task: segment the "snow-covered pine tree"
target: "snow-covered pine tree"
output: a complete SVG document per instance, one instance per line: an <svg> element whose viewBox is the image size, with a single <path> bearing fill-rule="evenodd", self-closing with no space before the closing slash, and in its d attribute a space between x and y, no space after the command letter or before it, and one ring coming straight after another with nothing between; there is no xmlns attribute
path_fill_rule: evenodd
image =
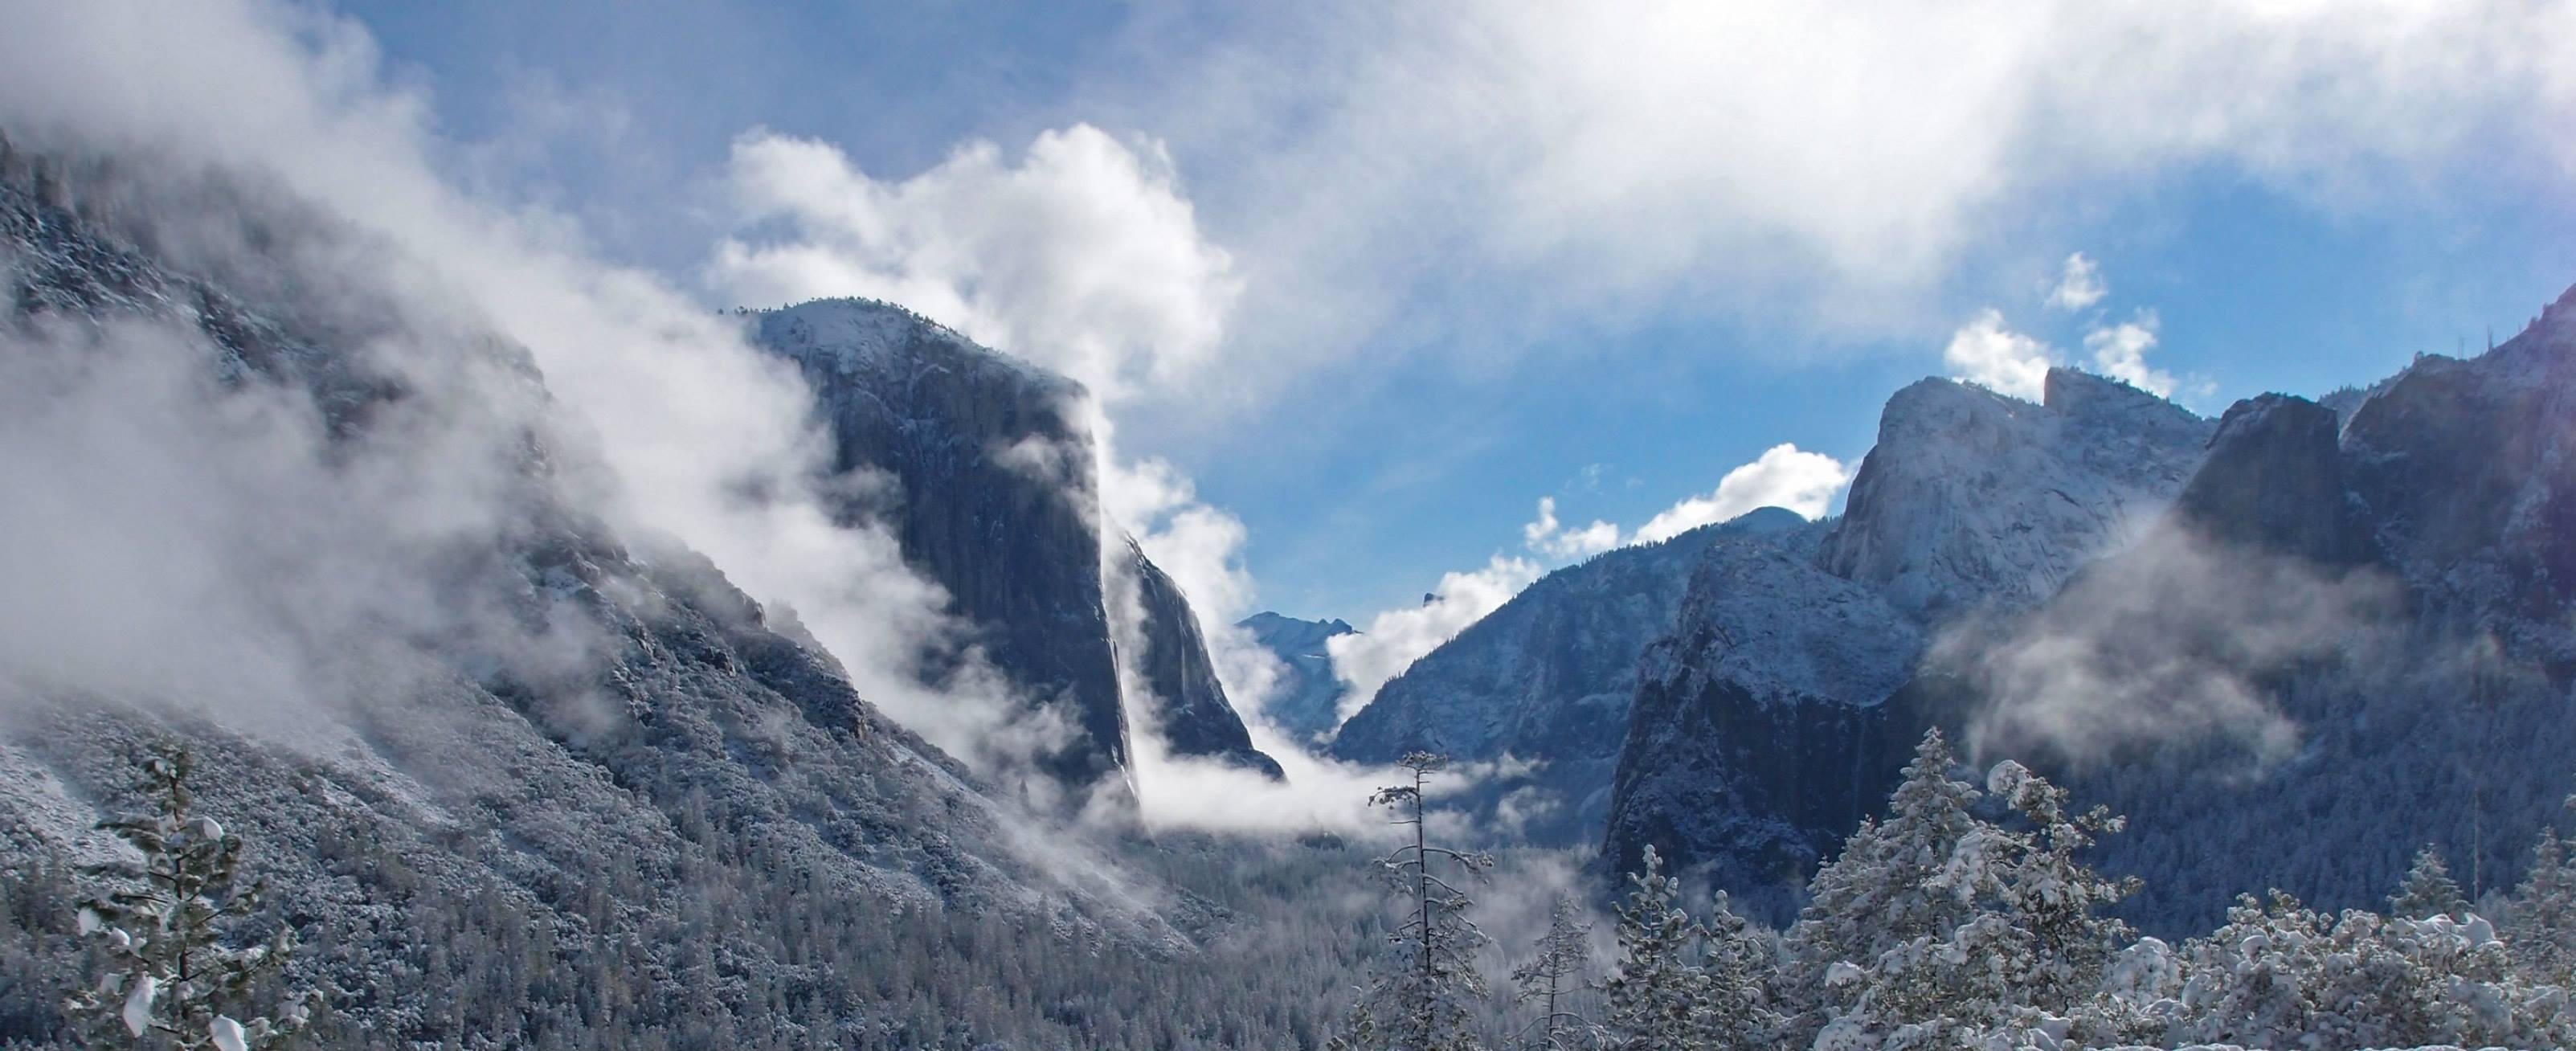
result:
<svg viewBox="0 0 2576 1051"><path fill-rule="evenodd" d="M1559 893L1552 904L1549 928L1536 943L1536 955L1513 971L1517 1003L1540 1005L1542 1013L1526 1027L1537 1036L1535 1047L1548 1051L1570 1051L1572 1035L1590 1029L1589 1021L1564 1008L1566 996L1583 987L1589 962L1591 924L1582 920L1580 908L1571 894Z"/></svg>
<svg viewBox="0 0 2576 1051"><path fill-rule="evenodd" d="M2511 974L2511 952L2484 920L2386 918L2364 910L2346 910L2339 916L2319 913L2276 889L2267 904L2243 895L2225 927L2182 947L2185 978L2179 996L2153 1005L2147 1013L2170 1015L2166 1038L2183 1043L2225 1043L2256 1047L2569 1046L2563 989L2525 984Z"/></svg>
<svg viewBox="0 0 2576 1051"><path fill-rule="evenodd" d="M1956 759L1938 729L1927 732L1893 795L1884 821L1866 821L1849 837L1839 858L1821 868L1810 884L1810 899L1788 937L1791 950L1806 968L1819 974L1838 961L1866 965L1886 950L1919 937L1944 936L1967 917L1970 905L1953 895L1928 890L1932 878L1948 864L1960 841L1979 824L1970 810L1980 795L1973 785L1949 777Z"/></svg>
<svg viewBox="0 0 2576 1051"><path fill-rule="evenodd" d="M268 943L236 949L225 945L225 932L260 908L263 886L235 887L243 842L210 817L192 814L194 760L183 745L158 746L145 764L142 787L158 806L155 812L103 821L97 826L122 838L140 854L141 862L119 861L85 867L86 875L122 884L107 893L82 899L77 909L78 931L103 950L111 966L95 983L73 991L65 1006L91 1030L90 1045L246 1051L277 1046L307 1023L320 998L309 992L289 996L272 1017L247 1010L260 981L282 967L296 944L291 929L282 927Z"/></svg>
<svg viewBox="0 0 2576 1051"><path fill-rule="evenodd" d="M2436 849L2428 844L2419 850L2397 893L2390 896L2390 914L2396 918L2421 919L2442 915L2458 919L2465 915L2469 905Z"/></svg>
<svg viewBox="0 0 2576 1051"><path fill-rule="evenodd" d="M1488 940L1466 915L1473 903L1463 888L1435 870L1443 866L1462 879L1478 876L1494 866L1491 855L1455 850L1429 842L1425 800L1430 778L1446 766L1445 757L1413 751L1398 762L1411 775L1408 783L1380 788L1370 804L1392 807L1400 815L1392 823L1411 828L1412 841L1374 862L1377 873L1406 904L1405 918L1389 932L1385 967L1361 995L1343 1029L1328 1045L1340 1051L1482 1051L1476 1015L1488 992L1474 958Z"/></svg>
<svg viewBox="0 0 2576 1051"><path fill-rule="evenodd" d="M1661 858L1651 845L1643 853L1641 872L1630 873L1631 891L1615 908L1621 960L1618 972L1605 983L1607 1023L1614 1047L1622 1051L1675 1051L1704 1046L1708 999L1707 974L1690 960L1692 947L1703 940L1707 932L1675 904L1680 889L1677 880L1661 872Z"/></svg>
<svg viewBox="0 0 2576 1051"><path fill-rule="evenodd" d="M1702 958L1704 1008L1700 1029L1711 1048L1733 1049L1774 1046L1784 1020L1772 1003L1772 989L1777 982L1779 963L1776 935L1732 911L1727 894L1719 891L1704 929L1706 948Z"/></svg>
<svg viewBox="0 0 2576 1051"><path fill-rule="evenodd" d="M2080 814L2071 811L2071 794L2009 759L1996 765L1989 776L1988 792L2006 802L2030 827L2004 832L1992 842L2002 849L1986 857L1994 863L1992 899L2008 922L2009 947L2021 966L2007 969L1999 993L2005 1003L2061 1013L2098 984L2110 960L2133 936L2126 922L2101 914L2140 889L2137 877L2105 878L2083 859L2098 835L2121 832L2126 820L2099 806Z"/></svg>
<svg viewBox="0 0 2576 1051"><path fill-rule="evenodd" d="M2016 812L2010 825L1985 821L1966 811L1976 790L1946 777L1947 749L1936 735L1928 735L1886 822L1855 835L1833 880L1819 879L1842 909L1881 910L1895 930L1873 932L1867 927L1872 911L1840 916L1811 906L1800 922L1806 953L1840 944L1856 956L1801 956L1801 977L1812 983L1813 1013L1802 1020L1823 1046L1929 1047L2016 1033L2040 1025L2059 1026L2100 988L2106 966L2131 935L2125 923L2100 913L2135 890L2135 881L2103 878L2082 860L2097 834L2119 831L2123 823L2102 808L2072 814L2068 793L2010 760L1995 766L1986 789Z"/></svg>
<svg viewBox="0 0 2576 1051"><path fill-rule="evenodd" d="M2537 981L2563 985L2576 980L2576 859L2571 859L2555 829L2544 827L2524 879L2513 896L2504 931L2523 972Z"/></svg>

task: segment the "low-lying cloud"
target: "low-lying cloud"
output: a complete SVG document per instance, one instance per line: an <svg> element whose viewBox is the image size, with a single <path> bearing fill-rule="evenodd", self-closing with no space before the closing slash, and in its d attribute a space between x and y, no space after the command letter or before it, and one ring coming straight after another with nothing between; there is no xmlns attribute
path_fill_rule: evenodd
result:
<svg viewBox="0 0 2576 1051"><path fill-rule="evenodd" d="M2006 756L2046 752L2093 764L2140 745L2215 739L2234 744L2259 761L2278 760L2296 747L2301 729L2272 699L2263 679L2297 663L2362 652L2383 642L2399 608L2396 582L2371 569L2343 571L2206 540L2187 527L2168 522L2133 548L2091 566L2040 611L2008 625L1970 624L1954 628L1935 643L1926 666L1963 676L1982 701L1967 723L1967 742L1974 754Z"/></svg>

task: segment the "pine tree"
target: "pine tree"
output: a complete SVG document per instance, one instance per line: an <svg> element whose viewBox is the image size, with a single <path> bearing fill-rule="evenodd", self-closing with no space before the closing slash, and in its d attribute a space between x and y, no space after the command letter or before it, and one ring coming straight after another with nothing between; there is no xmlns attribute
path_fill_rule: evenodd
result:
<svg viewBox="0 0 2576 1051"><path fill-rule="evenodd" d="M2133 934L2126 922L2101 914L2139 889L2136 877L2113 879L2098 874L2083 859L2099 835L2123 831L2126 820L2099 806L2080 814L2071 812L2071 794L2010 760L1997 764L1989 776L1988 792L2006 802L2031 827L1996 835L1991 897L2007 922L2007 941L2019 969L2008 968L1996 993L2001 1003L2062 1011L2097 984L2112 957Z"/></svg>
<svg viewBox="0 0 2576 1051"><path fill-rule="evenodd" d="M1691 947L1704 939L1706 931L1674 903L1679 893L1678 880L1662 874L1660 857L1651 845L1644 850L1641 872L1630 874L1631 891L1615 909L1621 958L1619 971L1605 984L1607 1022L1619 1051L1674 1051L1703 1045L1708 993L1706 974L1688 958Z"/></svg>
<svg viewBox="0 0 2576 1051"><path fill-rule="evenodd" d="M160 746L146 763L142 787L158 804L156 812L102 821L98 827L119 836L141 853L141 863L120 861L85 867L86 875L124 884L118 889L80 901L77 930L104 951L113 968L69 997L65 1006L88 1025L93 1046L169 1047L239 1051L277 1046L306 1024L319 998L307 992L289 997L277 1015L237 1020L226 1009L243 1013L261 981L281 969L296 944L291 930L282 927L268 943L235 950L224 945L224 931L258 911L264 886L235 887L243 842L210 817L191 815L193 760L184 746Z"/></svg>
<svg viewBox="0 0 2576 1051"><path fill-rule="evenodd" d="M2128 925L2101 913L2136 890L2136 880L2103 878L2082 860L2097 835L2119 831L2124 823L2103 808L2073 814L2067 792L2010 760L1996 765L1986 789L2017 815L2009 825L1980 820L1966 808L1979 797L1974 788L1946 777L1947 746L1928 734L1884 824L1857 832L1799 925L1801 977L1816 982L1805 1024L1816 1027L1818 1046L1941 1045L2025 1027L2043 1015L2062 1017L2098 990L2110 960L2130 938Z"/></svg>
<svg viewBox="0 0 2576 1051"><path fill-rule="evenodd" d="M2438 852L2428 845L2419 850L2398 892L2389 898L2391 916L2406 919L2423 919L2438 915L2462 918L2469 906Z"/></svg>
<svg viewBox="0 0 2576 1051"><path fill-rule="evenodd" d="M1783 1019L1771 1002L1771 990L1779 976L1776 937L1731 910L1727 895L1720 891L1703 930L1706 947L1702 960L1703 1012L1700 1028L1710 1047L1731 1049L1773 1046Z"/></svg>
<svg viewBox="0 0 2576 1051"><path fill-rule="evenodd" d="M1517 1002L1540 1005L1543 1013L1528 1026L1538 1032L1538 1047L1547 1051L1568 1051L1572 1046L1570 1036L1589 1027L1587 1020L1563 1008L1564 998L1582 986L1589 959L1591 924L1581 921L1579 908L1571 894L1558 894L1551 909L1549 930L1536 943L1537 954L1513 972Z"/></svg>
<svg viewBox="0 0 2576 1051"><path fill-rule="evenodd" d="M2505 931L2522 968L2538 980L2564 984L2576 976L2576 939L2576 859L2571 859L2554 828L2544 828L2524 880L2515 890Z"/></svg>
<svg viewBox="0 0 2576 1051"><path fill-rule="evenodd" d="M1889 949L1921 937L1946 935L1969 916L1969 904L1954 895L1929 891L1931 880L1949 863L1960 842L1979 824L1970 810L1980 796L1975 786L1948 776L1956 759L1938 729L1926 733L1891 800L1885 821L1866 821L1846 842L1845 850L1810 881L1810 900L1789 936L1793 951L1809 969L1819 972L1838 962L1866 966Z"/></svg>
<svg viewBox="0 0 2576 1051"><path fill-rule="evenodd" d="M1405 918L1387 935L1392 952L1386 959L1387 966L1363 994L1332 1047L1346 1051L1482 1051L1475 1015L1488 993L1474 958L1488 940L1466 915L1473 902L1463 889L1436 871L1444 866L1462 878L1480 875L1494 865L1491 856L1434 845L1428 839L1426 799L1430 778L1446 766L1446 757L1414 751L1398 762L1411 776L1408 783L1382 788L1371 797L1371 804L1394 808L1400 816L1392 823L1412 828L1412 841L1376 861L1376 870L1392 891L1407 903Z"/></svg>

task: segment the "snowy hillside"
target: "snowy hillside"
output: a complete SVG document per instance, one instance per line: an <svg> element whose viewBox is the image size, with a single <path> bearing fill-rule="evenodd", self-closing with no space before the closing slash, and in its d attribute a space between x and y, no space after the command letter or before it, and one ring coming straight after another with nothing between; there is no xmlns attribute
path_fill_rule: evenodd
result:
<svg viewBox="0 0 2576 1051"><path fill-rule="evenodd" d="M550 445L552 407L526 355L489 334L429 324L418 303L360 270L324 278L298 269L336 233L288 204L230 213L189 195L224 178L116 184L112 168L67 166L0 145L0 265L10 296L1 327L12 443L57 442L58 457L13 459L13 528L49 528L59 515L94 514L127 480L92 476L93 492L45 486L92 461L158 469L134 498L184 518L156 535L196 549L124 549L152 572L92 578L69 544L15 551L13 580L94 584L53 607L54 634L17 633L0 686L0 864L12 909L0 935L0 1034L37 1036L64 979L73 863L104 857L94 820L136 806L135 773L148 746L183 740L199 755L201 810L240 833L306 944L294 977L353 989L336 1022L374 1046L436 1045L470 1031L493 1046L576 1047L918 1044L960 1032L1032 1033L1054 1023L962 999L1010 962L1120 952L1081 982L1197 948L1165 915L1206 918L1081 841L1048 834L854 692L835 663L732 587L714 565L665 539L621 537L581 504L596 470L578 445ZM170 204L187 204L189 244L268 245L277 255L227 255L229 287L155 258ZM945 985L892 977L931 944L1009 946L957 964L995 969ZM186 605L134 605L123 635L80 618L130 589L186 596ZM160 522L94 517L62 523L107 539ZM221 507L169 501L153 489L195 478ZM342 297L275 298L330 283ZM1173 986L1130 978L1124 997Z"/></svg>
<svg viewBox="0 0 2576 1051"><path fill-rule="evenodd" d="M1550 574L1412 665L1343 726L1331 745L1332 755L1349 761L1388 762L1415 748L1443 752L1463 760L1501 763L1499 772L1480 787L1470 805L1502 814L1508 831L1551 846L1593 841L1610 806L1611 779L1635 690L1638 656L1649 642L1669 630L1694 564L1725 537L1765 544L1807 525L1796 513L1764 508L1654 544L1618 549Z"/></svg>

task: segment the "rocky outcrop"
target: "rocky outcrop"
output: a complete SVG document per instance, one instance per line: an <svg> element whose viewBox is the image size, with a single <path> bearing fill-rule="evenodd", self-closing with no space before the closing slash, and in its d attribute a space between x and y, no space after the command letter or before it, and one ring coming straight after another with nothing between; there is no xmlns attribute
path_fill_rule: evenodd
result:
<svg viewBox="0 0 2576 1051"><path fill-rule="evenodd" d="M1608 814L1605 856L1624 872L1651 846L1678 868L1706 872L1723 886L1753 895L1752 905L1778 913L1783 892L1836 850L1843 836L1882 804L1922 727L1911 706L1886 703L1908 680L1925 643L1925 631L1873 591L1818 569L1813 557L1820 525L1782 540L1721 538L1695 570L1671 633L1645 650Z"/></svg>
<svg viewBox="0 0 2576 1051"><path fill-rule="evenodd" d="M1328 644L1331 638L1357 632L1343 620L1308 621L1264 610L1238 623L1279 660L1284 674L1261 713L1273 725L1302 741L1317 741L1339 726L1339 704L1346 690L1336 674Z"/></svg>
<svg viewBox="0 0 2576 1051"><path fill-rule="evenodd" d="M1102 578L1100 515L1091 436L1076 413L1085 393L1075 382L981 346L897 306L863 299L818 300L754 316L757 341L799 366L834 441L833 468L846 479L840 511L845 521L874 520L890 525L907 563L948 591L952 611L976 629L973 645L1035 705L1053 705L1070 714L1080 736L1043 761L1048 774L1072 788L1109 783L1122 776L1132 750ZM1276 765L1250 748L1244 727L1218 687L1197 624L1169 578L1138 557L1148 640L1140 681L1154 683L1175 753L1226 758L1275 775Z"/></svg>
<svg viewBox="0 0 2576 1051"><path fill-rule="evenodd" d="M821 300L755 316L758 343L797 364L817 399L817 416L831 430L834 469L851 480L840 511L846 520L877 519L891 527L907 562L948 591L952 611L975 627L985 656L1036 704L1055 704L1069 714L1081 737L1045 760L1049 773L1070 786L1088 786L1116 776L1126 762L1123 715L1100 578L1097 492L1092 483L1089 433L1071 414L1083 393L1079 384L977 346L960 335L892 305L860 300Z"/></svg>
<svg viewBox="0 0 2576 1051"><path fill-rule="evenodd" d="M2347 499L2337 414L2314 402L2277 393L2239 402L2223 415L2201 466L2177 498L2174 514L2210 540L2307 560L2324 566L2347 567L2373 560L2375 553L2369 529L2355 504Z"/></svg>
<svg viewBox="0 0 2576 1051"><path fill-rule="evenodd" d="M1648 651L1604 851L1622 865L1650 843L1760 904L1781 905L1815 860L1882 800L1912 735L1937 724L1984 760L2020 758L2130 819L2098 849L2104 867L2146 878L2127 912L2156 932L2207 929L2237 891L2280 886L2323 908L2372 907L2426 842L2495 889L2515 879L2532 837L2576 780L2562 759L2576 744L2565 698L2576 677L2576 438L2576 289L2517 336L2474 360L2422 356L2395 378L2332 395L2333 407L2275 393L2237 403L2213 426L2115 383L2057 370L2041 407L1932 379L1893 398L1843 518L1808 565L1781 554L1714 549L1669 639Z"/></svg>
<svg viewBox="0 0 2576 1051"><path fill-rule="evenodd" d="M1194 613L1178 585L1131 542L1127 545L1128 569L1135 577L1143 654L1127 656L1146 695L1141 701L1155 706L1151 715L1172 754L1219 759L1281 781L1285 776L1277 762L1254 747L1242 719L1229 702L1213 666Z"/></svg>
<svg viewBox="0 0 2576 1051"><path fill-rule="evenodd" d="M2162 511L2197 465L2212 426L2171 403L2110 379L2058 367L2048 373L2044 403L2036 405L1944 378L1919 381L1893 395L1882 414L1878 440L1855 475L1845 515L1824 544L1820 564L1831 573L1876 589L1898 608L1933 621L1975 607L2024 609L2054 593L2081 563L2117 546Z"/></svg>

